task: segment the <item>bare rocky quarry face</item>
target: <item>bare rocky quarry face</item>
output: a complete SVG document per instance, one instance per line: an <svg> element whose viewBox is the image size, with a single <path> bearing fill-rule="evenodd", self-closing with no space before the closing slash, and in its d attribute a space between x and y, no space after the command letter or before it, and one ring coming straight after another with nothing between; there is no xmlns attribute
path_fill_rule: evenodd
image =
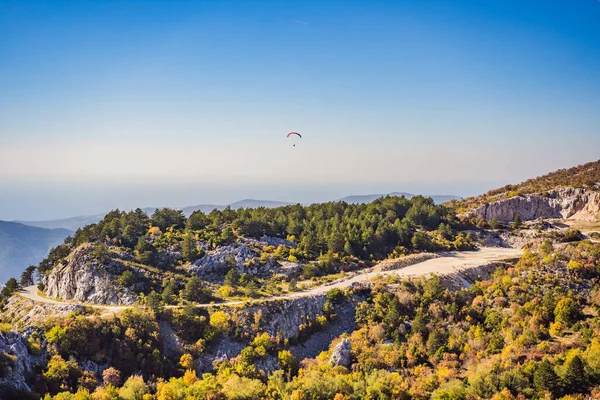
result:
<svg viewBox="0 0 600 400"><path fill-rule="evenodd" d="M470 213L476 217L491 222L494 218L501 223L508 223L513 221L517 215L523 220L532 220L540 218L549 219L570 219L590 221L594 221L600 217L600 192L577 188L561 188L542 193L517 196L483 205Z"/></svg>

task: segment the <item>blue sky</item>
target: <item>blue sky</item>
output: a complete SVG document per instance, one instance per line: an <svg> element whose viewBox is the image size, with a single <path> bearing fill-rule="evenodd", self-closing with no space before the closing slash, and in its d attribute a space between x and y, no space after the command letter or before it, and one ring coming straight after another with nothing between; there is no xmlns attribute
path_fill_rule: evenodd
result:
<svg viewBox="0 0 600 400"><path fill-rule="evenodd" d="M0 219L35 219L101 212L107 208L229 202L248 197L306 202L340 197L347 194L398 190L469 195L556 169L600 158L600 2L596 0L550 1L348 1L0 1L0 186ZM294 149L284 135L292 129L304 136Z"/></svg>

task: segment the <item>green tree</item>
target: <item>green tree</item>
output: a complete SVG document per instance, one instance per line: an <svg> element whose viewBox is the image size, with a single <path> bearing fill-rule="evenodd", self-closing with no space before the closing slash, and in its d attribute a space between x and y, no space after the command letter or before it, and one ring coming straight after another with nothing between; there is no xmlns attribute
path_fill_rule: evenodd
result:
<svg viewBox="0 0 600 400"><path fill-rule="evenodd" d="M209 219L202 211L198 210L192 213L188 219L186 224L186 228L190 230L201 230L205 228L205 227L209 225Z"/></svg>
<svg viewBox="0 0 600 400"><path fill-rule="evenodd" d="M315 259L318 255L318 249L316 236L313 231L310 231L302 237L299 247L304 256L310 259Z"/></svg>
<svg viewBox="0 0 600 400"><path fill-rule="evenodd" d="M221 233L220 238L222 244L229 244L235 242L236 238L236 237L231 227L228 226L223 229Z"/></svg>
<svg viewBox="0 0 600 400"><path fill-rule="evenodd" d="M181 251L182 259L186 262L191 262L195 260L198 254L196 248L197 247L195 238L193 233L188 230L184 235L181 247Z"/></svg>
<svg viewBox="0 0 600 400"><path fill-rule="evenodd" d="M151 293L147 295L144 299L144 304L152 310L155 315L161 315L163 310L161 299L160 295L154 291L151 292Z"/></svg>
<svg viewBox="0 0 600 400"><path fill-rule="evenodd" d="M250 280L245 286L247 293L248 296L253 297L258 293L258 287L254 280Z"/></svg>
<svg viewBox="0 0 600 400"><path fill-rule="evenodd" d="M195 275L189 278L181 294L183 299L192 302L202 302L207 300L210 296L210 291L198 277Z"/></svg>
<svg viewBox="0 0 600 400"><path fill-rule="evenodd" d="M583 362L579 355L576 355L569 359L568 359L565 365L565 373L563 377L564 386L568 393L580 393L585 392L588 384L588 381L584 363Z"/></svg>
<svg viewBox="0 0 600 400"><path fill-rule="evenodd" d="M224 283L227 285L233 286L237 286L239 284L239 280L240 278L236 268L234 267L229 270L226 274L224 278Z"/></svg>
<svg viewBox="0 0 600 400"><path fill-rule="evenodd" d="M554 311L555 318L555 322L561 323L568 327L575 323L578 319L580 314L579 304L571 298L562 298L557 304Z"/></svg>
<svg viewBox="0 0 600 400"><path fill-rule="evenodd" d="M547 255L551 254L554 250L554 248L551 240L547 239L543 241L539 248L542 254Z"/></svg>
<svg viewBox="0 0 600 400"><path fill-rule="evenodd" d="M166 208L161 208L163 209L158 209L153 213L151 218L151 222L153 226L157 226L163 232L164 232L171 227L175 229L182 229L186 223L186 219L182 212L183 211Z"/></svg>
<svg viewBox="0 0 600 400"><path fill-rule="evenodd" d="M450 225L441 222L437 229L438 234L440 234L443 238L448 239L452 239L453 235L452 229L451 229Z"/></svg>
<svg viewBox="0 0 600 400"><path fill-rule="evenodd" d="M174 304L176 301L177 292L178 290L177 285L174 279L169 279L164 286L161 296L163 300L166 304Z"/></svg>
<svg viewBox="0 0 600 400"><path fill-rule="evenodd" d="M147 242L146 238L142 236L137 241L137 243L134 248L134 253L138 262L149 265L154 265L154 247Z"/></svg>
<svg viewBox="0 0 600 400"><path fill-rule="evenodd" d="M354 255L354 251L351 244L347 239L344 244L344 254L350 256Z"/></svg>
<svg viewBox="0 0 600 400"><path fill-rule="evenodd" d="M433 250L433 243L429 235L421 231L417 231L412 238L411 243L413 247L418 250L425 251L429 251Z"/></svg>
<svg viewBox="0 0 600 400"><path fill-rule="evenodd" d="M120 275L119 279L119 283L124 287L129 287L135 283L135 277L131 270L127 269Z"/></svg>
<svg viewBox="0 0 600 400"><path fill-rule="evenodd" d="M20 285L23 287L33 285L34 283L34 278L33 276L36 269L36 266L30 265L25 269L21 275Z"/></svg>
<svg viewBox="0 0 600 400"><path fill-rule="evenodd" d="M5 297L9 297L15 292L19 289L19 285L16 279L15 278L11 278L6 282L4 287L0 293L0 296Z"/></svg>
<svg viewBox="0 0 600 400"><path fill-rule="evenodd" d="M230 254L226 257L225 262L226 264L229 269L232 269L237 267L237 262L235 256L232 254Z"/></svg>
<svg viewBox="0 0 600 400"><path fill-rule="evenodd" d="M462 400L467 398L467 388L463 382L457 379L453 379L440 385L440 387L432 393L431 398L433 400Z"/></svg>
<svg viewBox="0 0 600 400"><path fill-rule="evenodd" d="M109 258L109 252L108 247L105 243L100 243L96 245L92 251L92 256L96 259L101 263L104 264L108 262Z"/></svg>
<svg viewBox="0 0 600 400"><path fill-rule="evenodd" d="M66 361L59 355L54 355L48 363L47 368L43 375L50 383L54 385L57 391L58 389L71 391L75 389L78 380L81 375L81 370L75 361Z"/></svg>
<svg viewBox="0 0 600 400"><path fill-rule="evenodd" d="M521 228L522 224L522 220L519 214L516 214L513 221L513 229L517 229Z"/></svg>
<svg viewBox="0 0 600 400"><path fill-rule="evenodd" d="M122 387L118 389L119 400L142 400L148 397L144 396L149 393L149 389L144 380L142 376L138 376L134 375L129 377L125 382Z"/></svg>
<svg viewBox="0 0 600 400"><path fill-rule="evenodd" d="M552 364L548 360L544 359L538 364L536 369L534 373L534 386L539 393L543 393L544 391L548 391L557 396L557 392L560 386L559 378L555 372Z"/></svg>
<svg viewBox="0 0 600 400"><path fill-rule="evenodd" d="M333 253L342 253L344 249L344 238L342 234L337 230L334 230L331 234L327 243L328 245L328 250Z"/></svg>

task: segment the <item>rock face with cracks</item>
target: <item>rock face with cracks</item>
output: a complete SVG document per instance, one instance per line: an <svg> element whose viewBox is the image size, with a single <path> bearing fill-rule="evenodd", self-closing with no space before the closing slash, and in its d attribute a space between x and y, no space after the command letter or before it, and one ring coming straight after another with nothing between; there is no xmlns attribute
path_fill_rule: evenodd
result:
<svg viewBox="0 0 600 400"><path fill-rule="evenodd" d="M113 260L106 266L92 256L91 252L92 246L85 245L78 248L62 263L54 267L43 279L46 295L52 298L57 298L95 304L133 304L136 300L136 294L125 288L121 288L115 277L122 272L123 266Z"/></svg>
<svg viewBox="0 0 600 400"><path fill-rule="evenodd" d="M561 188L537 194L520 195L486 204L472 211L472 215L490 222L495 218L498 222L508 223L514 220L517 215L523 220L532 220L540 218L554 218L588 220L594 221L600 214L600 192L577 188Z"/></svg>
<svg viewBox="0 0 600 400"><path fill-rule="evenodd" d="M213 282L222 282L224 276L231 268L235 268L239 274L245 273L256 276L269 276L273 274L277 274L288 275L299 272L302 266L296 263L282 262L275 261L272 257L268 257L266 262L260 260L260 249L266 246L278 246L295 247L294 243L283 239L271 238L265 236L259 240L253 239L243 239L241 243L235 243L219 247L210 251L187 268L189 271L199 276L201 279Z"/></svg>
<svg viewBox="0 0 600 400"><path fill-rule="evenodd" d="M31 328L22 333L18 332L14 332L0 333L0 353L6 358L10 360L9 365L6 366L0 377L0 386L7 386L27 392L31 390L26 380L27 375L33 371L36 364L42 360L44 356L34 356L29 353L27 346L27 338L32 335L35 329Z"/></svg>

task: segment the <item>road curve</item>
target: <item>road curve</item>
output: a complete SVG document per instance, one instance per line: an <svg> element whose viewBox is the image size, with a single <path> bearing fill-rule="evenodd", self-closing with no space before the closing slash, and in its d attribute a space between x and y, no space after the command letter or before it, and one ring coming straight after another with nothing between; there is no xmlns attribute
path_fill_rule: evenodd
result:
<svg viewBox="0 0 600 400"><path fill-rule="evenodd" d="M377 276L395 275L408 278L435 274L444 275L487 264L519 257L522 253L521 249L483 247L476 251L451 252L445 253L440 257L426 260L400 269L385 271L371 271L360 273L350 278L346 278L303 291L295 292L280 296L276 296L245 301L234 301L219 303L209 303L197 304L198 307L209 307L217 305L237 305L249 302L261 302L312 296L325 293L334 288L344 289L355 283L368 281ZM107 305L88 304L57 300L40 296L36 286L27 286L20 291L18 295L33 301L50 304L78 304L88 306L111 313L117 313L126 309L137 307L132 305L115 306ZM178 306L166 306L170 309Z"/></svg>

